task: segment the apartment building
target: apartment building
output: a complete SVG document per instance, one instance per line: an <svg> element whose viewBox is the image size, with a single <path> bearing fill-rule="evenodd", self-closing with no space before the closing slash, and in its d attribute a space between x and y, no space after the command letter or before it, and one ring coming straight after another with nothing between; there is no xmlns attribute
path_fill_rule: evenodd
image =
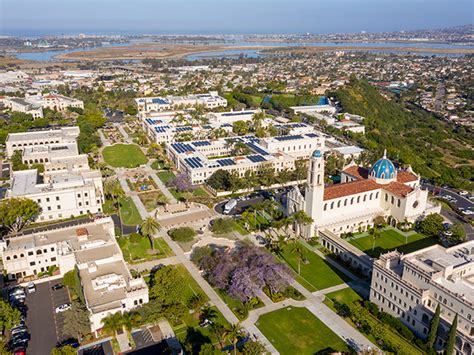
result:
<svg viewBox="0 0 474 355"><path fill-rule="evenodd" d="M86 306L88 310L91 323L91 331L96 332L102 328L102 319L113 313L129 311L140 305L148 302L148 288L142 277L133 278L124 260L121 250L116 241L113 220L109 217L86 221L80 225L25 235L12 237L6 240L4 249L0 249L0 253L8 279L13 280L21 280L27 277L33 277L47 271L51 267L58 268L60 276L72 270L77 272L80 280Z"/></svg>
<svg viewBox="0 0 474 355"><path fill-rule="evenodd" d="M376 304L384 311L398 318L421 338L426 338L429 331L430 323L438 304L441 309L441 319L436 342L436 349L441 350L445 346L450 328L457 313L458 320L455 346L458 354L473 354L474 344L474 240L449 248L436 245L405 255L395 251L384 254L374 262L370 294L370 300Z"/></svg>

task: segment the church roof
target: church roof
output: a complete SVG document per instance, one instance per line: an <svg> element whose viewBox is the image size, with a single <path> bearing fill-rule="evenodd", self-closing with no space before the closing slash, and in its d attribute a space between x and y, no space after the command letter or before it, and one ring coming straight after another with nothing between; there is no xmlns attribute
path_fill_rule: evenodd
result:
<svg viewBox="0 0 474 355"><path fill-rule="evenodd" d="M373 180L358 180L352 182L337 184L325 187L324 192L324 200L329 200L346 196L357 194L382 188L382 185L378 184Z"/></svg>
<svg viewBox="0 0 474 355"><path fill-rule="evenodd" d="M391 193L402 197L406 196L414 190L413 188L400 182L392 182L388 184L379 184L373 180L357 180L352 182L337 184L325 187L324 194L324 199L325 201L366 192L372 191L374 190L383 189Z"/></svg>
<svg viewBox="0 0 474 355"><path fill-rule="evenodd" d="M357 179L367 179L368 177L369 172L366 168L355 165L352 165L343 170L343 172Z"/></svg>
<svg viewBox="0 0 474 355"><path fill-rule="evenodd" d="M413 173L409 171L398 171L397 174L397 182L404 183L410 182L418 180L418 177Z"/></svg>
<svg viewBox="0 0 474 355"><path fill-rule="evenodd" d="M377 161L373 166L370 171L370 175L375 178L380 179L392 179L394 178L396 174L396 170L394 164L388 159L385 156Z"/></svg>

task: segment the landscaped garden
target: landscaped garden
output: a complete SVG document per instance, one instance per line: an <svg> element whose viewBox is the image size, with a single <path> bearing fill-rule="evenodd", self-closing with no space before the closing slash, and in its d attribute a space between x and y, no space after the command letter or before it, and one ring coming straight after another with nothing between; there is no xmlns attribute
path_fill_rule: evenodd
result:
<svg viewBox="0 0 474 355"><path fill-rule="evenodd" d="M105 161L109 166L115 167L134 168L147 163L147 159L145 155L142 151L139 146L132 144L114 144L116 145L105 147L102 153Z"/></svg>
<svg viewBox="0 0 474 355"><path fill-rule="evenodd" d="M152 211L160 205L163 205L169 202L167 198L161 191L157 190L156 191L152 191L143 193L139 193L138 196L148 212Z"/></svg>
<svg viewBox="0 0 474 355"><path fill-rule="evenodd" d="M350 288L349 288L327 294L324 303L334 311L353 327L357 329L369 339L373 343L378 345L381 349L390 353L422 354L423 350L418 346L423 346L423 342L415 337L411 331L397 319L383 312L379 311L376 305L367 301L363 301L362 297Z"/></svg>
<svg viewBox="0 0 474 355"><path fill-rule="evenodd" d="M291 267L296 274L296 280L303 286L311 292L312 292L337 285L352 280L338 270L333 267L323 259L301 244L302 256L296 250L296 246L298 242L293 243L289 243L282 247L281 258ZM298 258L299 260L300 273L298 276Z"/></svg>
<svg viewBox="0 0 474 355"><path fill-rule="evenodd" d="M117 238L117 242L122 250L125 260L129 262L134 263L163 258L173 256L174 254L171 249L162 238L153 238L153 249L150 248L150 243L149 239L135 233L128 236Z"/></svg>
<svg viewBox="0 0 474 355"><path fill-rule="evenodd" d="M344 352L349 351L348 345L330 329L306 308L292 307L287 307L260 316L256 324L265 336L275 347L282 355L305 354L313 354L324 351L333 352Z"/></svg>
<svg viewBox="0 0 474 355"><path fill-rule="evenodd" d="M143 192L157 189L157 187L153 179L149 176L141 176L139 175L132 178L129 178L126 180L129 187L132 191L139 192Z"/></svg>
<svg viewBox="0 0 474 355"><path fill-rule="evenodd" d="M374 239L372 235L366 233L352 237L347 241L370 256L373 257L377 257L381 254L396 249L404 254L412 252L438 243L438 238L428 237L422 234L414 232L403 232L389 227L379 231L379 235Z"/></svg>
<svg viewBox="0 0 474 355"><path fill-rule="evenodd" d="M120 216L123 224L128 225L137 225L141 223L142 219L138 210L132 199L129 197L124 198L120 198L119 202L120 206Z"/></svg>

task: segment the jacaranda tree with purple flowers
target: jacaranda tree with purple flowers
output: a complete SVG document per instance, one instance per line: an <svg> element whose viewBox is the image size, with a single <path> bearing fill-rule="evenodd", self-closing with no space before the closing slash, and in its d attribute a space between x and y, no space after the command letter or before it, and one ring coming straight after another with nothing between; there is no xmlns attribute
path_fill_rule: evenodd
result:
<svg viewBox="0 0 474 355"><path fill-rule="evenodd" d="M169 181L168 180L167 187L168 187L176 189L179 192L189 192L193 191L193 187L189 181L188 176L184 173L180 173Z"/></svg>
<svg viewBox="0 0 474 355"><path fill-rule="evenodd" d="M272 293L284 291L288 286L291 280L291 273L287 266L277 261L274 256L254 246L245 245L239 244L234 249L228 250L222 248L210 250L203 252L203 248L212 248L208 246L198 249L194 251L193 256L202 255L202 257L192 257L192 259L204 273L204 275L212 286L225 290L231 296L244 302L258 295L264 287L268 287Z"/></svg>

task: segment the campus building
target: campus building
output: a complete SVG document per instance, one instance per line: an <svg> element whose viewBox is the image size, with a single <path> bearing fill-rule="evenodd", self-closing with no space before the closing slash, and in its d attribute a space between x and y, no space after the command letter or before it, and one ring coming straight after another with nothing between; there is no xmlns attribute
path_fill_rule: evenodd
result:
<svg viewBox="0 0 474 355"><path fill-rule="evenodd" d="M23 98L11 97L4 97L2 100L3 104L12 111L19 112L32 115L33 119L43 118L43 110L41 106L36 103L28 101Z"/></svg>
<svg viewBox="0 0 474 355"><path fill-rule="evenodd" d="M186 173L192 184L202 184L215 172L220 169L238 173L239 177L244 177L246 171L258 171L265 168L273 168L277 173L285 169L293 170L297 159L307 159L314 149L324 149L324 136L314 133L296 135L272 137L259 139L254 136L246 136L208 140L191 141L167 144L167 155L180 171Z"/></svg>
<svg viewBox="0 0 474 355"><path fill-rule="evenodd" d="M310 115L315 114L326 113L331 115L336 113L336 107L332 105L329 99L325 96L320 96L318 103L315 105L302 106L298 106L290 107L294 112L295 113L302 113Z"/></svg>
<svg viewBox="0 0 474 355"><path fill-rule="evenodd" d="M177 109L191 108L197 105L201 105L208 109L219 107L227 107L227 100L219 95L216 91L211 91L206 94L198 94L183 96L152 97L139 98L135 99L137 106L139 112L166 111Z"/></svg>
<svg viewBox="0 0 474 355"><path fill-rule="evenodd" d="M44 95L39 94L39 95L26 96L25 100L39 106L43 108L48 108L55 111L65 112L68 107L75 108L83 109L84 107L83 101L76 99L67 97L59 94L53 93L48 94Z"/></svg>
<svg viewBox="0 0 474 355"><path fill-rule="evenodd" d="M440 304L441 312L441 319L437 334L436 349L441 350L445 347L449 330L456 314L458 318L455 346L458 354L473 354L474 345L474 240L453 247L445 248L439 245L435 245L404 255L396 251L383 254L378 260L374 261L370 294L370 300L379 306L381 310L390 314L399 319L422 339L426 339L435 310Z"/></svg>
<svg viewBox="0 0 474 355"><path fill-rule="evenodd" d="M306 188L302 192L298 186L294 188L287 194L287 213L291 214L299 210L303 210L313 219L313 223L305 228L303 234L308 238L318 235L318 231L328 230L337 235L345 233L364 231L371 227L375 218L381 216L387 219L390 224L395 225L399 222L415 222L418 218L430 213L440 213L440 206L431 204L428 200L428 191L421 188L419 176L409 168L405 170L396 169L394 165L385 155L375 163L371 169L358 166L354 163L348 164L341 174L341 183L325 186L324 177L325 161L321 150L315 150L310 159Z"/></svg>
<svg viewBox="0 0 474 355"><path fill-rule="evenodd" d="M6 146L7 156L10 158L13 154L15 150L19 150L23 151L23 148L32 146L45 145L60 143L64 144L71 143L75 144L80 132L79 127L75 126L71 127L61 127L60 129L52 130L44 130L15 133L9 133L6 140Z"/></svg>
<svg viewBox="0 0 474 355"><path fill-rule="evenodd" d="M22 280L29 277L34 277L53 269L61 275L73 270L78 273L86 306L88 310L91 323L91 331L96 332L102 328L102 319L113 313L129 311L140 305L148 302L148 288L142 277L132 277L123 257L121 250L116 241L113 220L109 217L86 221L79 225L13 237L6 240L4 249L0 249L0 253L8 279L13 280Z"/></svg>

